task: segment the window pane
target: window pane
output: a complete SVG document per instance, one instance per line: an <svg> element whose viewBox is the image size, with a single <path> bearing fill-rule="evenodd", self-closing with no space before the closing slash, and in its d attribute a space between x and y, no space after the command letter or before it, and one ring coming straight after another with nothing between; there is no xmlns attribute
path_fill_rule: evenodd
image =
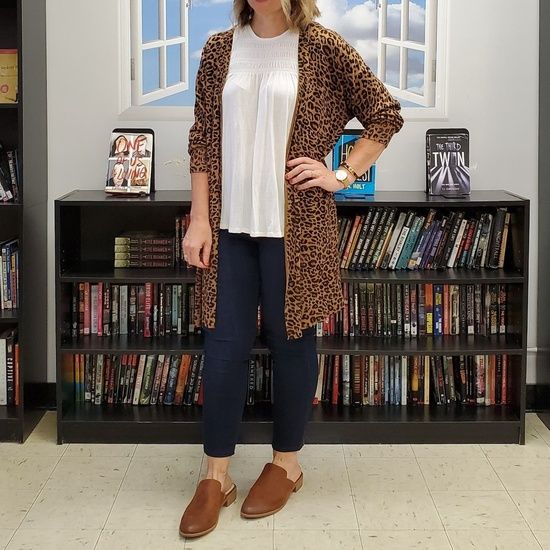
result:
<svg viewBox="0 0 550 550"><path fill-rule="evenodd" d="M412 41L424 44L425 42L425 23L426 15L425 6L426 0L411 0L409 4L409 23L408 21L409 29L409 40Z"/></svg>
<svg viewBox="0 0 550 550"><path fill-rule="evenodd" d="M392 38L401 40L401 0L388 0L387 13L387 29L386 36Z"/></svg>
<svg viewBox="0 0 550 550"><path fill-rule="evenodd" d="M159 21L159 0L142 0L142 25L143 43L159 39L160 36L159 31L160 26Z"/></svg>
<svg viewBox="0 0 550 550"><path fill-rule="evenodd" d="M167 86L179 83L181 80L181 44L176 44L167 47Z"/></svg>
<svg viewBox="0 0 550 550"><path fill-rule="evenodd" d="M410 49L407 49L407 90L420 95L424 95L424 70L425 56L424 52Z"/></svg>
<svg viewBox="0 0 550 550"><path fill-rule="evenodd" d="M160 48L151 48L143 51L142 61L143 63L143 93L145 94L160 88Z"/></svg>
<svg viewBox="0 0 550 550"><path fill-rule="evenodd" d="M166 0L166 26L167 38L172 38L176 37L181 36L181 0Z"/></svg>
<svg viewBox="0 0 550 550"><path fill-rule="evenodd" d="M400 60L400 48L396 46L390 45L385 45L386 51L386 69L385 82L390 85L399 88Z"/></svg>

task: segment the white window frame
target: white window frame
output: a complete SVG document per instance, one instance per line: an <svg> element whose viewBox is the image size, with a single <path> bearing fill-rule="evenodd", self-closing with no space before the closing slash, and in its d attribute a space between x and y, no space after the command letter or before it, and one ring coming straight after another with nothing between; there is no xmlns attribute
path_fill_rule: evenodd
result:
<svg viewBox="0 0 550 550"><path fill-rule="evenodd" d="M181 35L171 38L166 38L166 0L159 0L159 39L143 43L142 28L142 0L120 0L119 5L119 18L121 25L121 66L123 78L130 76L129 83L122 82L122 91L121 106L132 107L140 109L147 107L146 103L173 95L189 88L189 59L188 16L189 0L180 0L181 6L181 19L180 23ZM160 49L159 69L160 87L150 92L143 93L143 65L142 60L143 52L149 49ZM171 85L167 85L167 48L173 45L180 45L181 50L180 82ZM126 31L122 28L126 24Z"/></svg>
<svg viewBox="0 0 550 550"><path fill-rule="evenodd" d="M162 106L132 105L131 88L131 66L130 62L131 54L131 29L130 2L135 0L119 0L120 42L120 56L119 60L121 89L118 120L125 121L194 121L194 106ZM437 15L430 22L426 21L426 29L429 24L437 28L436 39L436 54L437 76L433 89L434 99L434 107L403 107L401 113L406 120L429 121L444 121L448 120L446 97L448 89L447 84L448 49L447 42L450 26L451 9L449 0L427 0L427 2L437 2ZM356 118L349 122L349 128L363 128ZM386 84L389 90L398 97L397 92L404 92ZM379 55L378 74L382 74L381 69L381 59ZM409 42L406 44L414 45L418 50L418 43ZM414 101L418 101L418 95L414 93ZM384 40L390 40L394 44L393 38ZM380 3L388 0L379 0Z"/></svg>

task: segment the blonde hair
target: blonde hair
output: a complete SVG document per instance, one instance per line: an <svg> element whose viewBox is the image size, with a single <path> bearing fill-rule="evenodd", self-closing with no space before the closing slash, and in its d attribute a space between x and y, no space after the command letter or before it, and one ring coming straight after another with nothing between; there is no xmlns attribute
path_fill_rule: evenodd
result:
<svg viewBox="0 0 550 550"><path fill-rule="evenodd" d="M316 0L281 0L281 6L286 18L288 26L293 30L304 29L308 23L314 20L314 18L319 16L320 12L316 4ZM237 26L243 27L251 20L254 12L246 0L234 0L233 5L233 15Z"/></svg>

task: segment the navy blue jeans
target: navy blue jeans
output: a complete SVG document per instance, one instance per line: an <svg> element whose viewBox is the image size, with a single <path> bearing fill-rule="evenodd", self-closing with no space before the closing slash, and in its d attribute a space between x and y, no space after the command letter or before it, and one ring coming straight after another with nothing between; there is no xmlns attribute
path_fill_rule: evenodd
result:
<svg viewBox="0 0 550 550"><path fill-rule="evenodd" d="M304 445L304 431L310 415L318 376L315 325L302 330L303 335L296 339L287 339L284 316L285 277L284 238L253 237L245 233L232 233L220 228L219 235L216 320L214 329L202 326L204 335L203 396L203 444L205 454L216 457L225 457L234 454L246 399L249 362L252 347L257 334L257 310L260 302L262 312L261 339L270 351L273 361L273 429L272 448L278 451L297 451Z"/></svg>

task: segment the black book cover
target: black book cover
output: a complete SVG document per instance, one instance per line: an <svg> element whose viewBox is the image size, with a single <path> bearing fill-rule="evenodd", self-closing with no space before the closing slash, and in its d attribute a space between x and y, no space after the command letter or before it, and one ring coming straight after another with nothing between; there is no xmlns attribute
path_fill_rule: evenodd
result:
<svg viewBox="0 0 550 550"><path fill-rule="evenodd" d="M469 145L469 131L465 128L433 128L426 131L426 194L431 195L444 195L453 196L470 194Z"/></svg>

